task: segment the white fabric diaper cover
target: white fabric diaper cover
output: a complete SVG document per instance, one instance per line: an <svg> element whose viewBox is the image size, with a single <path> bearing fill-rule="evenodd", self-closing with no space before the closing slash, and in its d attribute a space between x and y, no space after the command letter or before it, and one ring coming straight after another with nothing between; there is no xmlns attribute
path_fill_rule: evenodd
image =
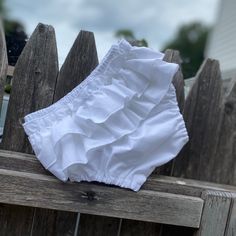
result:
<svg viewBox="0 0 236 236"><path fill-rule="evenodd" d="M45 168L62 181L96 181L116 185L138 191L147 178L155 168L166 163L175 157L188 140L188 136L184 121L177 104L175 88L172 83L172 79L178 68L177 64L163 61L164 54L150 48L131 46L125 39L121 39L117 43L113 44L101 62L91 73L88 77L70 92L55 103L45 108L26 115L22 124L37 158Z"/></svg>

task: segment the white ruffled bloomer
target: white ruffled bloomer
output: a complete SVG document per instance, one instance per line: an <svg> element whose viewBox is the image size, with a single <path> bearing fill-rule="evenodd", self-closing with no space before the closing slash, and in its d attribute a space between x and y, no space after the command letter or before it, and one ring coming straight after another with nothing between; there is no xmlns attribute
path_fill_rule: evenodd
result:
<svg viewBox="0 0 236 236"><path fill-rule="evenodd" d="M25 116L23 126L37 158L43 166L61 180L65 182L69 180L74 181L96 181L116 185L138 191L147 178L156 167L164 164L175 157L189 139L184 122L177 103L175 89L172 83L173 76L178 70L178 64L163 61L164 54L155 51L150 48L131 46L125 39L121 39L111 47L101 62L85 80L60 100L48 107L29 114Z"/></svg>

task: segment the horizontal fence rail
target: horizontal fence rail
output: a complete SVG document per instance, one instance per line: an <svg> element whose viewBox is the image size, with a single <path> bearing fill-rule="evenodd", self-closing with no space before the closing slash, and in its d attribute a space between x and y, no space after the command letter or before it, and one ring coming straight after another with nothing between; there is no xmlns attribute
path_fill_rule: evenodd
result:
<svg viewBox="0 0 236 236"><path fill-rule="evenodd" d="M41 167L41 165L34 155L8 151L0 151L1 164L0 169L1 182L0 189L0 202L28 206L38 207L59 210L85 213L99 215L124 218L168 224L185 226L199 228L204 200L200 197L205 191L225 194L226 195L234 191L236 192L236 188L231 186L215 184L192 180L161 176L149 178L140 191L136 193L130 190L121 188L114 186L107 186L103 184L80 182L82 183L72 182L65 183L59 180ZM24 171L20 166L25 166Z"/></svg>

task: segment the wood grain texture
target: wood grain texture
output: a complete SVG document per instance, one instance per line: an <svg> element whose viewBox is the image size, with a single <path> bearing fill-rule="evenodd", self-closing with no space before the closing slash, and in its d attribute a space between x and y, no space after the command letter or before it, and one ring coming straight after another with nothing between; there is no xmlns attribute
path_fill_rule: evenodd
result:
<svg viewBox="0 0 236 236"><path fill-rule="evenodd" d="M29 143L22 126L20 122L19 122L22 117L29 113L51 105L53 101L54 90L56 85L56 81L58 73L58 63L55 33L52 26L42 24L38 24L32 35L26 45L16 64L13 79L13 83L7 114L2 143L2 149L18 151L29 153L33 153L31 146ZM65 231L70 232L74 229L74 225L71 225L74 218L74 224L76 220L75 214L71 213L65 213L49 211L42 209L31 208L27 207L18 214L19 219L15 221L14 227L16 228L25 227L27 232L23 235L27 235L34 234L36 230L38 235L51 235L51 232L60 236L60 232L57 232L58 226L63 227ZM55 221L52 228L51 221L55 218L54 215L56 215L60 218L59 214L62 214L61 218L65 218L61 222ZM8 164L13 168L13 166L19 164L16 159L15 163ZM37 219L40 218L44 219L39 226ZM69 224L64 221L68 219L68 214L70 217ZM29 221L30 218L32 221L26 225L25 221ZM26 171L23 164L21 169ZM4 161L2 161L0 165L4 165ZM11 227L8 231L11 232Z"/></svg>
<svg viewBox="0 0 236 236"><path fill-rule="evenodd" d="M236 192L236 186L221 184L213 183L204 181L200 181L192 179L179 178L167 176L157 175L151 175L140 189L145 190L150 190L170 193L190 196L201 197L201 193L206 190ZM46 170L34 155L5 150L0 150L0 169L7 171L12 170L19 172L20 171L23 175L27 176L33 173L36 179L39 173L39 175L46 180L52 181L57 179L47 170ZM93 183L87 183L93 186ZM107 184L99 184L105 186ZM82 182L77 184L83 184Z"/></svg>
<svg viewBox="0 0 236 236"><path fill-rule="evenodd" d="M65 212L45 209L35 208L33 221L31 231L31 235L42 235L46 236L55 235L61 236L65 235L74 235L74 233L76 222L76 214L69 212ZM45 52L52 54L51 58L48 58L48 61L43 61L49 64L42 65L42 68L37 67L37 70L45 73L42 79L43 83L50 79L49 76L51 77L51 84L50 88L43 98L39 96L36 103L42 102L45 98L44 104L47 102L51 104L54 102L53 100L55 92L55 88L57 83L58 77L58 63L56 42L54 30L51 26L48 26L39 24L39 26L44 27L49 27L49 31L52 31L52 34L46 36L47 43L45 47ZM45 93L45 86L42 86L40 93ZM39 60L46 60L38 57L36 63L39 63ZM50 100L45 101L48 97L46 96L50 96ZM45 107L45 105L42 106Z"/></svg>
<svg viewBox="0 0 236 236"><path fill-rule="evenodd" d="M236 164L235 158L236 154L236 97L236 84L235 79L231 87L229 94L224 98L221 108L222 118L219 135L219 140L217 146L217 150L215 160L212 164L213 164L213 169L214 171L211 180L212 181L220 183L231 184L236 185L236 170L235 172Z"/></svg>
<svg viewBox="0 0 236 236"><path fill-rule="evenodd" d="M156 191L160 191L185 195L190 196L200 197L203 191L210 190L215 191L232 192L236 192L236 187L231 185L227 185L214 183L210 182L194 180L194 179L179 178L166 176L151 176L142 187L142 189L144 189Z"/></svg>
<svg viewBox="0 0 236 236"><path fill-rule="evenodd" d="M164 59L165 61L179 64L179 69L175 75L172 81L176 90L176 95L178 103L179 108L181 113L183 112L185 100L184 89L184 84L183 75L181 69L181 64L182 60L181 59L178 51L169 49L165 51L165 55ZM180 158L181 158L181 153L180 151L179 155L174 159L166 164L158 168L154 171L154 174L159 173L157 174L166 175L172 175L174 166L175 160L177 157Z"/></svg>
<svg viewBox="0 0 236 236"><path fill-rule="evenodd" d="M23 50L16 64L13 79L11 94L8 107L1 148L8 150L20 151L21 152L32 153L32 149L21 125L18 119L31 112L47 106L52 103L53 95L58 69L57 54L54 29L50 26L39 24L34 31ZM16 235L15 232L20 231L19 235L29 235L31 234L33 219L35 212L35 208L25 207L25 208L17 206L14 207L5 205L4 207L6 216L6 221L13 216L14 220L14 224L5 224L2 220L0 224L4 224L4 227L0 227L0 235Z"/></svg>
<svg viewBox="0 0 236 236"><path fill-rule="evenodd" d="M231 204L231 199L232 195L230 193L222 192L211 191L208 191L204 192L202 197L205 201L204 206L203 213L201 221L201 225L199 229L195 232L194 236L206 236L210 235L219 236L223 236L225 232L227 224L228 216Z"/></svg>
<svg viewBox="0 0 236 236"><path fill-rule="evenodd" d="M218 61L209 59L207 59L203 63L196 76L195 82L185 102L184 109L184 118L190 139L189 141L181 151L178 156L173 162L172 170L170 174L179 177L191 178L208 181L213 181L218 172L214 167L214 163L216 162L217 144L219 138L219 134L221 119L221 105L223 93L221 78L221 74ZM164 236L168 232L172 232L173 227L164 227L163 234ZM188 235L193 235L190 231Z"/></svg>
<svg viewBox="0 0 236 236"><path fill-rule="evenodd" d="M2 20L0 15L0 108L1 110L3 97L5 81L7 73L8 63L7 54L7 50L6 46L5 37Z"/></svg>
<svg viewBox="0 0 236 236"><path fill-rule="evenodd" d="M47 209L43 208L38 208L38 206L34 214L34 218L31 230L32 234L33 235L52 236L50 235L65 236L74 236L75 229L76 223L76 214L70 212L64 211Z"/></svg>
<svg viewBox="0 0 236 236"><path fill-rule="evenodd" d="M51 104L53 100L53 92L55 87L58 70L57 51L56 47L55 34L53 27L47 25L39 24L34 31L23 50L16 64L13 79L11 94L8 107L1 148L4 149L30 153L32 153L32 149L29 143L19 119L24 117L27 114L45 107Z"/></svg>
<svg viewBox="0 0 236 236"><path fill-rule="evenodd" d="M65 211L78 212L97 215L116 217L146 221L193 227L198 228L202 211L203 201L201 198L187 196L175 194L165 193L147 190L143 190L136 193L132 191L116 187L99 185L80 184L69 182L65 183L57 179L47 176L32 174L16 171L4 170L0 170L1 185L0 188L0 202L21 205L37 207Z"/></svg>
<svg viewBox="0 0 236 236"><path fill-rule="evenodd" d="M82 81L87 77L97 64L97 55L94 37L93 33L85 31L81 31L78 35L60 70L57 78L56 85L53 97L53 102L57 101L68 93ZM58 223L62 228L67 229L67 234L74 235L73 231L75 228L77 217L77 213L67 212L61 212L45 211L42 209L37 209L35 213L35 219L45 218L49 220L47 221L43 222L49 226L45 227L46 225L39 227L33 227L33 232L43 235L50 235L50 231L46 234L45 233L45 228L50 228L51 221L55 221L58 217L61 220ZM54 234L59 235L64 235L63 231L57 231L60 229L54 226ZM42 229L42 232L38 231Z"/></svg>
<svg viewBox="0 0 236 236"><path fill-rule="evenodd" d="M1 204L0 207L0 235L13 236L24 236L31 235L31 231L33 218L34 208L30 207L11 205L5 204Z"/></svg>
<svg viewBox="0 0 236 236"><path fill-rule="evenodd" d="M232 236L236 235L236 195L235 193L231 193L232 199L231 197L231 202L229 214L228 220L225 232L225 236Z"/></svg>
<svg viewBox="0 0 236 236"><path fill-rule="evenodd" d="M59 75L57 81L56 90L54 96L54 102L58 101L62 97L64 96L74 88L88 76L91 72L98 64L98 60L96 47L95 40L94 36L92 32L84 31L80 31L65 61L60 70ZM82 223L79 225L80 235L85 235L87 236L96 234L96 228L90 228L89 232L86 225L90 225L91 219L91 215L83 214L78 215ZM108 217L104 218L96 216L93 216L93 220L94 224L100 225L100 227L104 229L104 232L110 230L109 226L113 220L115 225L119 224L115 218L108 219Z"/></svg>
<svg viewBox="0 0 236 236"><path fill-rule="evenodd" d="M176 91L176 95L179 107L181 112L183 111L184 103L185 99L184 94L184 83L183 76L181 70L181 59L178 51L169 49L165 51L164 61L176 63L180 65L179 69L175 75L172 81L175 87ZM128 235L132 235L134 231L134 229L142 228L142 227L146 229L145 232L149 235L152 235L154 232L154 230L159 230L161 226L160 225L158 226L152 223L149 223L138 221L123 220L122 223L122 229L121 234ZM174 159L166 164L160 167L158 167L154 170L152 174L154 175L158 174L167 175L171 175L173 170L174 163ZM136 235L143 235L143 231L141 230L136 232ZM156 235L158 235L158 232L156 232ZM148 229L150 231L146 231Z"/></svg>
<svg viewBox="0 0 236 236"><path fill-rule="evenodd" d="M17 160L22 160L26 166L28 162L30 163L25 172L21 171L22 163L18 161L19 165L14 167L14 171L10 170L9 165L6 165L6 169L0 169L0 175L3 192L0 188L0 191L5 197L10 195L5 191L10 191L14 199L8 198L7 199L10 203L15 202L19 193L20 199L20 204L32 205L28 202L34 201L32 204L37 204L37 207L44 206L48 207L51 204L41 203L41 201L47 201L52 202L49 198L51 197L59 204L63 205L61 210L66 210L63 201L67 204L73 199L77 200L82 198L77 196L80 195L84 199L102 198L97 194L105 194L105 196L109 196L110 200L115 205L116 201L112 194L119 189L122 193L116 193L118 198L121 199L118 196L126 196L127 191L133 195L136 195L130 191L120 188L111 187L107 185L103 184L83 182L77 183L68 182L67 184L63 183L53 176L43 174L41 170L39 172L35 171L41 164L33 155L2 150L0 152L0 159L5 158ZM230 192L236 193L236 187L234 186L218 184L194 180L179 178L164 176L151 176L143 186L140 192L152 190L151 192L160 191L164 193L174 193L178 195L200 196L202 192L206 191L212 193L222 192L229 197ZM155 233L162 233L162 235L170 235L174 232L182 232L182 235L188 235L187 232L194 232L190 229L180 227L175 229L173 226L163 227L160 228L157 224L144 223L141 228L141 224L133 225L133 229L127 231L124 226L129 221L125 221L120 230L121 234L119 235L134 235L134 232L143 227L147 229L145 232L149 232L151 235ZM104 232L112 232L111 228L116 232L118 225L111 221L112 218L102 217L98 222L95 216L88 215L96 227L89 229L85 226L80 228L82 234L89 234L94 233L93 229L97 227L97 232L101 232L97 223L104 220L104 225L107 225ZM234 220L235 216L234 211L234 207L231 202L231 221L227 224L234 228ZM55 222L54 218L43 217L43 221L34 226L36 228L45 221L50 223ZM88 212L91 214L97 214L97 212L105 213L93 206L93 200L88 200L91 201L92 209L96 212ZM55 191L56 196L64 195L64 200L57 199L50 193L49 195L48 191ZM105 208L112 209L104 197L101 204ZM38 204L31 192L34 192L41 200ZM35 186L39 191L43 192L44 196L39 195L31 186ZM77 191L76 196L64 192L64 190L69 191ZM2 207L1 212L10 214ZM17 182L22 178L26 178L21 183ZM47 190L42 187L46 182ZM150 204L150 202L147 198L144 202ZM42 200L45 196L49 196L46 200ZM129 204L130 204L130 200L123 200ZM24 232L25 228L20 228L20 231ZM31 171L29 171L33 162L34 164ZM118 213L115 217L123 216ZM81 221L82 225L88 221ZM147 205L143 205L138 208L140 209ZM137 204L134 199L133 204ZM138 222L136 219L133 223ZM60 227L61 223L56 226ZM112 193L108 193L109 189ZM156 200L154 204L158 204ZM132 208L132 204L128 206ZM107 193L104 192L105 188ZM5 229L5 223L3 229ZM15 190L17 194L14 193Z"/></svg>
<svg viewBox="0 0 236 236"><path fill-rule="evenodd" d="M222 87L221 74L218 61L210 59L206 59L196 75L196 81L188 95L185 103L184 112L184 117L190 140L185 146L182 153L181 158L176 158L173 173L174 176L198 179L199 180L211 181L214 170L213 166L219 135L219 130L221 119L220 105L222 100Z"/></svg>
<svg viewBox="0 0 236 236"><path fill-rule="evenodd" d="M179 107L181 112L183 111L185 101L184 88L184 82L183 75L181 70L181 66L182 60L180 56L179 51L168 49L165 51L165 55L163 60L165 61L179 64L180 68L179 69L175 75L172 82L173 82L174 86L175 86L177 99Z"/></svg>
<svg viewBox="0 0 236 236"><path fill-rule="evenodd" d="M69 53L66 58L66 59L61 68L58 76L56 88L54 96L54 102L58 100L64 96L81 82L86 78L97 65L98 61L96 48L94 36L92 32L86 31L80 31Z"/></svg>
<svg viewBox="0 0 236 236"><path fill-rule="evenodd" d="M24 153L8 151L9 150L0 150L0 167L1 169L12 170L18 170L24 172L35 173L39 174L50 175L52 176L52 174L44 168L44 166L40 163L36 157L36 156Z"/></svg>

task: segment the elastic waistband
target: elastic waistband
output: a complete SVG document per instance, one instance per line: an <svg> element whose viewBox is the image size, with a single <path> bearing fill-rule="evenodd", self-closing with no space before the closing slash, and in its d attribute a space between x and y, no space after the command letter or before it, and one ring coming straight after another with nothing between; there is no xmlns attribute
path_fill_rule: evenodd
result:
<svg viewBox="0 0 236 236"><path fill-rule="evenodd" d="M51 112L56 110L57 109L70 102L78 96L79 96L80 90L84 88L89 83L93 80L94 77L105 72L108 66L112 61L114 59L129 52L132 47L130 43L124 39L120 39L117 43L113 44L105 55L102 60L88 76L79 84L67 94L56 102L52 104L45 108L43 108L39 110L26 115L24 118L24 122L21 123L31 122L30 121L41 118Z"/></svg>

